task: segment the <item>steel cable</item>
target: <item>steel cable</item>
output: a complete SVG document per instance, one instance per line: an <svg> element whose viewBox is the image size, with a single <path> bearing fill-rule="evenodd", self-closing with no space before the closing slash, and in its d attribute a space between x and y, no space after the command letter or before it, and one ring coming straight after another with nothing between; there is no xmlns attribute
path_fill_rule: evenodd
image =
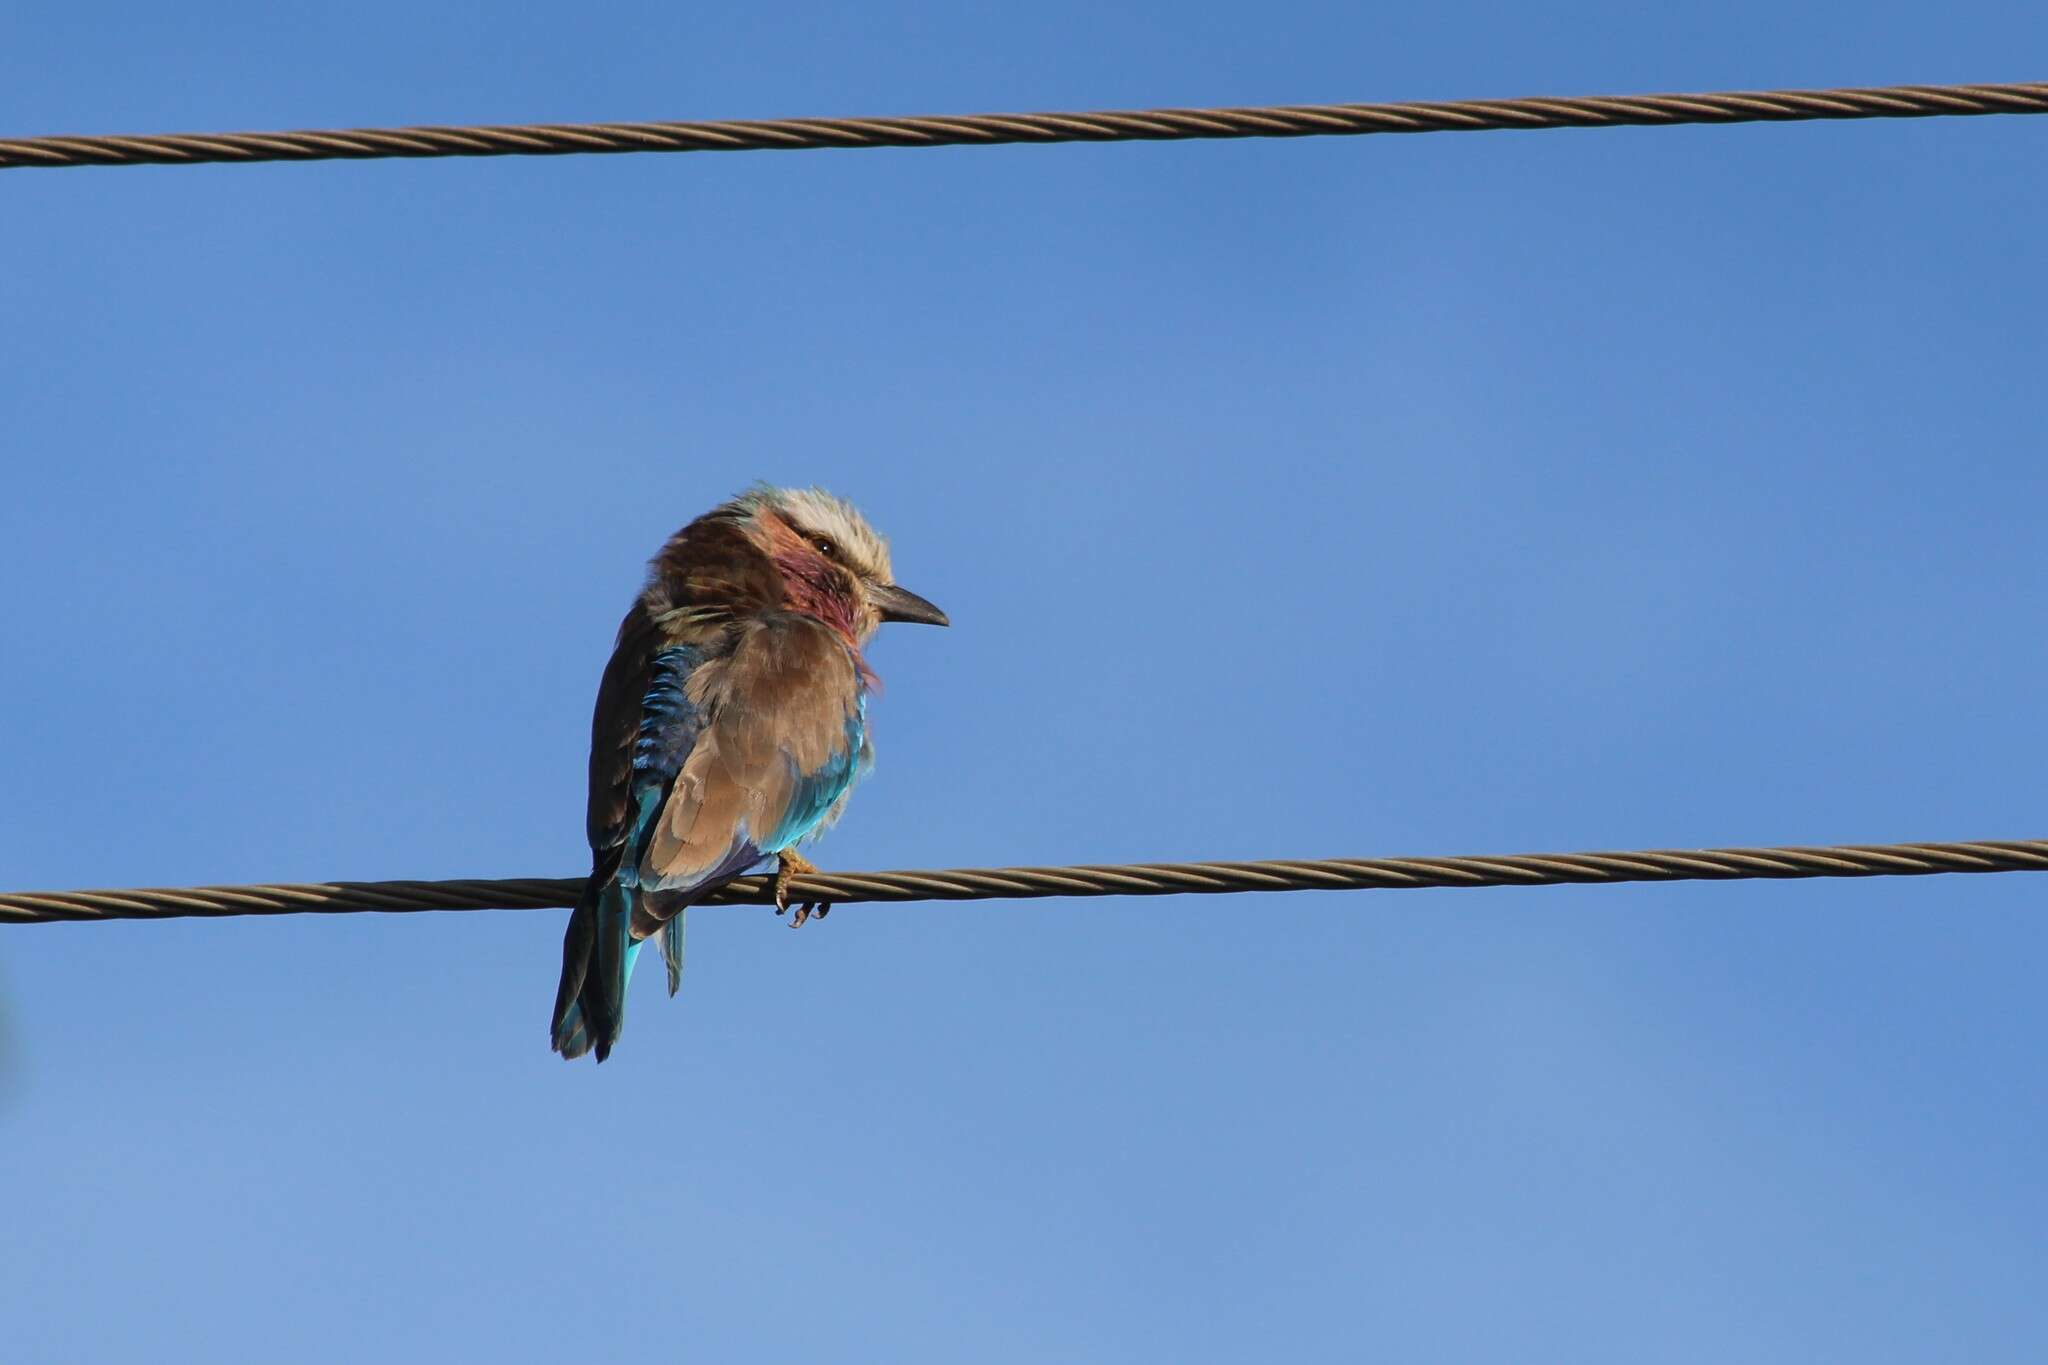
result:
<svg viewBox="0 0 2048 1365"><path fill-rule="evenodd" d="M409 127L191 134L50 136L0 139L0 169L50 167L656 152L779 150L1296 137L1466 131L2031 114L2048 113L2048 83L2031 83L1788 90L1252 107L850 118Z"/></svg>
<svg viewBox="0 0 2048 1365"><path fill-rule="evenodd" d="M824 873L793 878L790 900L847 903L1271 892L1901 876L2048 870L2048 840L1806 847L1771 847L1483 856L1165 863ZM573 905L583 878L355 882L0 894L0 924L283 914L561 908ZM772 877L740 878L704 900L707 905L771 903Z"/></svg>

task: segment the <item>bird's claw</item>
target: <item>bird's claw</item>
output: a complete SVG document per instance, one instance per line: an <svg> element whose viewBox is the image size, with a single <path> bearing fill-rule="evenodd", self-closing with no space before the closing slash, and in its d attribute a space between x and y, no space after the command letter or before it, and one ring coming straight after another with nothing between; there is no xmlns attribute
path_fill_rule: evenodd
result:
<svg viewBox="0 0 2048 1365"><path fill-rule="evenodd" d="M783 914L789 907L789 885L796 875L816 873L818 869L805 858L790 852L778 854L779 862L774 885L774 897L777 916ZM809 901L798 905L791 919L791 928L800 927L814 915L821 920L828 914L831 907L829 902Z"/></svg>

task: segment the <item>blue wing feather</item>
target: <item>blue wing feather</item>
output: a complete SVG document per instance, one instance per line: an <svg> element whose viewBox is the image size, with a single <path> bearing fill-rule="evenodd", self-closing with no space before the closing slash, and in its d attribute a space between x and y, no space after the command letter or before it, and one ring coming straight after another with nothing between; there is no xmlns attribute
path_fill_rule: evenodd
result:
<svg viewBox="0 0 2048 1365"><path fill-rule="evenodd" d="M640 898L639 863L646 836L665 805L676 778L702 731L705 716L687 697L688 677L703 660L705 651L692 645L663 649L653 656L648 686L642 700L640 726L633 750L631 786L634 814L625 853L614 876L624 894L617 898L618 922L602 921L601 930L621 934L631 946L621 955L617 994L621 1002L640 944L629 937L633 913ZM661 943L671 996L679 989L683 950L683 907L679 907L662 932ZM613 901L607 896L600 907Z"/></svg>
<svg viewBox="0 0 2048 1365"><path fill-rule="evenodd" d="M648 687L642 700L641 720L632 755L632 787L638 809L630 842L636 848L703 729L704 716L686 694L689 676L703 660L704 650L686 645L662 650L653 656ZM648 795L657 797L650 805Z"/></svg>

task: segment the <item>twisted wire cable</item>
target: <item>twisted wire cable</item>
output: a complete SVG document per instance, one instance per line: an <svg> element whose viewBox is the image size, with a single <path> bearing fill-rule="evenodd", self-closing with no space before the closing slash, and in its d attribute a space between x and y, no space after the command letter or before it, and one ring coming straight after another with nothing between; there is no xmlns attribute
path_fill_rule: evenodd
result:
<svg viewBox="0 0 2048 1365"><path fill-rule="evenodd" d="M1803 847L1768 847L1483 856L1166 863L825 873L792 878L790 902L856 903L1337 890L1399 889L1903 876L2048 870L2048 840ZM580 878L357 882L0 894L0 924L282 914L563 908L573 905L584 883ZM702 902L717 905L772 903L773 877L753 876L737 879Z"/></svg>
<svg viewBox="0 0 2048 1365"><path fill-rule="evenodd" d="M0 168L657 152L777 150L1294 137L1466 131L2031 114L2048 113L2048 83L1982 84L1313 105L845 118L407 127L187 134L56 136L0 139Z"/></svg>

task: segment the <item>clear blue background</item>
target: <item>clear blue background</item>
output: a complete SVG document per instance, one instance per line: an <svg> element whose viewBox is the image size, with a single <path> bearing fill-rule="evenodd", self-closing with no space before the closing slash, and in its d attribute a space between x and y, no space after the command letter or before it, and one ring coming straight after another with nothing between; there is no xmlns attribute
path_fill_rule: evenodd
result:
<svg viewBox="0 0 2048 1365"><path fill-rule="evenodd" d="M0 174L0 884L16 888L580 872L586 713L614 626L663 535L758 476L853 496L895 540L901 578L952 610L951 632L893 629L877 642L879 771L816 856L835 868L2044 835L2041 714L2044 119L1249 143L30 172ZM797 935L763 911L701 911L682 999L643 972L621 1052L601 1070L547 1054L558 912L0 928L9 1058L0 1109L0 1312L10 1361L2018 1361L2048 1347L2046 881L1996 878L853 908ZM1223 5L419 7L29 6L7 16L0 131L22 133L1288 102L2041 78L2048 23L2038 5Z"/></svg>

